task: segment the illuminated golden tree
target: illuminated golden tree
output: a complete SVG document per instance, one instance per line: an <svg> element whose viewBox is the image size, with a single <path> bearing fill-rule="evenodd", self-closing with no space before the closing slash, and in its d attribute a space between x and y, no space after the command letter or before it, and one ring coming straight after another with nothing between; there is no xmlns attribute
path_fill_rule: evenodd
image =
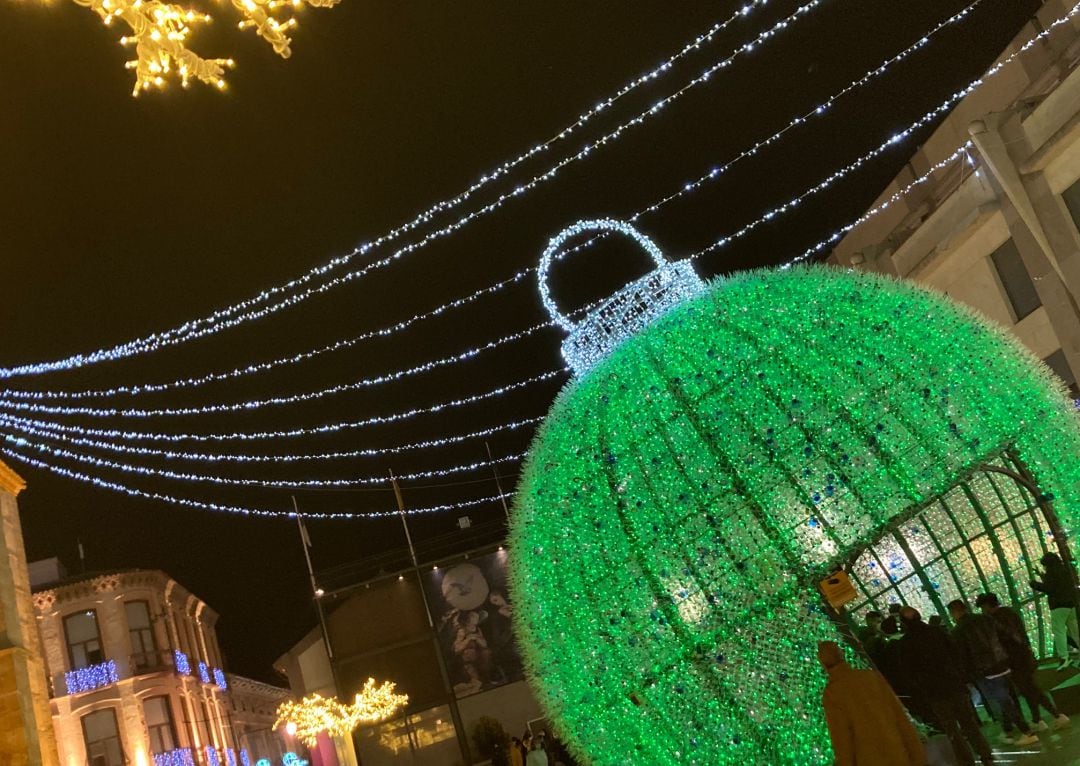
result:
<svg viewBox="0 0 1080 766"><path fill-rule="evenodd" d="M171 80L178 80L185 88L194 79L221 89L225 88L224 71L235 66L231 58L204 58L187 47L193 25L211 23L211 16L188 7L152 0L72 0L77 4L95 11L108 27L115 22L126 26L128 32L119 39L122 45L134 47L136 58L126 63L135 73L134 96L153 88L163 88ZM230 0L240 17L239 29L251 28L271 45L276 53L284 58L291 56L289 32L297 26L296 15L304 6L331 7L341 0Z"/></svg>
<svg viewBox="0 0 1080 766"><path fill-rule="evenodd" d="M314 746L320 733L325 732L332 736L346 736L361 724L377 722L389 718L408 702L408 695L394 693L395 685L392 681L377 685L374 679L369 678L350 706L314 693L297 702L289 701L281 704L277 710L277 719L273 728L294 727L296 736L310 746Z"/></svg>
<svg viewBox="0 0 1080 766"><path fill-rule="evenodd" d="M387 719L407 704L409 695L395 693L396 684L392 682L386 682L377 686L374 678L369 678L360 692L356 696L353 705L349 706L350 714L355 721L354 727L362 723L370 723Z"/></svg>
<svg viewBox="0 0 1080 766"><path fill-rule="evenodd" d="M347 707L336 700L325 698L318 694L313 694L297 702L289 701L282 703L277 710L277 720L273 728L295 727L295 735L309 746L314 746L320 733L325 732L333 736L349 734L353 729Z"/></svg>

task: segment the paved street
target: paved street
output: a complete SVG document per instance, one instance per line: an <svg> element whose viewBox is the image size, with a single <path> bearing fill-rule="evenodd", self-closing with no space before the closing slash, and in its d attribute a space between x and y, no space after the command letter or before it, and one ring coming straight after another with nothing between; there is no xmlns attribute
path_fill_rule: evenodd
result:
<svg viewBox="0 0 1080 766"><path fill-rule="evenodd" d="M1080 720L1073 726L1058 732L1045 732L1040 735L1041 746L1023 749L1002 746L994 747L998 762L1003 764L1010 763L1024 764L1022 766L1080 766Z"/></svg>
<svg viewBox="0 0 1080 766"><path fill-rule="evenodd" d="M1000 736L999 728L986 726L986 735L991 738L999 764L1021 764L1025 766L1080 766L1080 674L1074 669L1058 672L1053 670L1054 661L1043 662L1039 675L1040 685L1049 690L1060 709L1072 718L1074 725L1062 730L1039 733L1040 745L1026 748L1019 748L995 744ZM1027 714L1027 706L1021 707Z"/></svg>

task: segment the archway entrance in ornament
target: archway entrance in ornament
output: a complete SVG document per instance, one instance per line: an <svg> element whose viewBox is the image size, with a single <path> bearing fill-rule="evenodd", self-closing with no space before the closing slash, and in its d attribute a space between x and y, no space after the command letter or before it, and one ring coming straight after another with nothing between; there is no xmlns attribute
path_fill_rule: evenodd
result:
<svg viewBox="0 0 1080 766"><path fill-rule="evenodd" d="M1048 599L1034 593L1029 583L1038 577L1041 556L1051 551L1069 560L1065 539L1051 502L1045 499L1020 461L1007 450L989 460L942 495L895 520L874 543L856 553L845 568L858 595L844 610L853 628L861 625L868 609L886 613L891 603L914 606L927 619L936 613L948 622L947 603L962 598L974 609L974 599L982 592L996 593L1003 604L1009 604L1023 616L1036 654L1043 657L1053 654Z"/></svg>

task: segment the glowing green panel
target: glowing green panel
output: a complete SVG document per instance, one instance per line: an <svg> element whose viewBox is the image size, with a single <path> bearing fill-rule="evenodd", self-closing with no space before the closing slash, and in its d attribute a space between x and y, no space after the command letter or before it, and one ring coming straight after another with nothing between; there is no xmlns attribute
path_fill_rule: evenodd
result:
<svg viewBox="0 0 1080 766"><path fill-rule="evenodd" d="M830 569L874 541L892 518L945 492L979 462L1010 444L1072 528L1080 501L1080 422L1050 371L1005 334L944 298L907 283L832 269L814 268L744 274L712 285L706 293L663 315L562 391L534 442L517 497L512 537L517 628L535 689L562 732L586 761L603 766L629 764L826 764L832 761L819 701L825 680L815 658L816 641L839 636L823 612L815 583ZM876 547L883 556L893 552L886 542Z"/></svg>

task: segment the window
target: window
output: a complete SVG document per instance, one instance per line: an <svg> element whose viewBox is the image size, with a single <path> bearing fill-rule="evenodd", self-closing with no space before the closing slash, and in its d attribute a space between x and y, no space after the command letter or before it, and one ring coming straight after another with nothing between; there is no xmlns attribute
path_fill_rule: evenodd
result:
<svg viewBox="0 0 1080 766"><path fill-rule="evenodd" d="M1080 180L1062 192L1062 198L1074 222L1080 228Z"/></svg>
<svg viewBox="0 0 1080 766"><path fill-rule="evenodd" d="M1032 313L1042 304L1029 273L1021 258L1014 241L1010 239L993 252L990 257L1018 322Z"/></svg>
<svg viewBox="0 0 1080 766"><path fill-rule="evenodd" d="M146 699L144 703L144 714L149 733L150 749L153 754L157 754L176 749L177 745L175 733L168 696L160 696Z"/></svg>
<svg viewBox="0 0 1080 766"><path fill-rule="evenodd" d="M125 602L125 609L134 664L138 668L150 667L156 660L156 646L151 621L148 602L144 601Z"/></svg>
<svg viewBox="0 0 1080 766"><path fill-rule="evenodd" d="M104 662L105 658L102 649L95 611L88 610L64 617L64 627L72 670L81 669Z"/></svg>
<svg viewBox="0 0 1080 766"><path fill-rule="evenodd" d="M112 707L82 716L82 722L88 762L89 766L124 766L123 752L118 730L115 712Z"/></svg>
<svg viewBox="0 0 1080 766"><path fill-rule="evenodd" d="M1069 364L1062 349L1059 349L1043 360L1051 369L1069 388L1074 394L1077 390L1077 382L1076 377Z"/></svg>

